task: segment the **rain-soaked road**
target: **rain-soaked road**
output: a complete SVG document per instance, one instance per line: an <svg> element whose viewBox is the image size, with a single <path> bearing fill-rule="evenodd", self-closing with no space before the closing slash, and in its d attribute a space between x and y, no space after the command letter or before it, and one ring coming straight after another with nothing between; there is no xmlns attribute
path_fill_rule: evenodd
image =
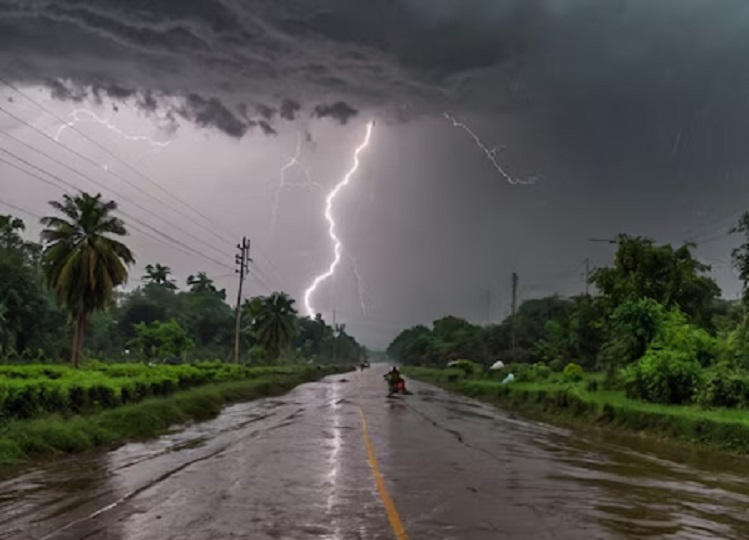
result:
<svg viewBox="0 0 749 540"><path fill-rule="evenodd" d="M749 539L749 461L696 453L643 440L574 432L523 420L500 410L418 383L410 383L416 395L387 401L380 367L362 374L353 373L302 386L285 396L232 406L217 419L144 444L130 444L111 452L90 454L18 471L0 481L0 539L104 539L108 540L227 539L391 539L396 537L368 460L359 406L363 410L376 463L409 539L587 539L600 538Z"/></svg>

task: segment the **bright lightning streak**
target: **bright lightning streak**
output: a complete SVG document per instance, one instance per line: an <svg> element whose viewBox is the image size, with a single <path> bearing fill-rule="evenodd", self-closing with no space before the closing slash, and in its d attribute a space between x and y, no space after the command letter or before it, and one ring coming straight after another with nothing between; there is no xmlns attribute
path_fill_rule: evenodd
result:
<svg viewBox="0 0 749 540"><path fill-rule="evenodd" d="M472 130L464 123L459 121L449 114L446 111L443 116L452 123L454 127L463 129L474 141L479 148L484 152L487 158L492 164L494 168L498 171L501 176L511 184L533 184L536 178L531 178L524 180L514 178L508 173L504 169L497 161L496 156L500 148L496 147L490 150L481 140L476 133Z"/></svg>
<svg viewBox="0 0 749 540"><path fill-rule="evenodd" d="M373 121L367 122L365 138L362 143L355 149L354 156L354 163L352 167L340 183L338 183L328 195L326 199L326 204L324 216L329 225L328 233L334 247L334 258L327 271L322 274L317 276L309 287L305 292L304 299L305 308L307 313L310 317L314 317L316 312L311 303L311 296L322 282L332 276L341 260L342 244L335 231L336 224L332 215L332 205L333 201L342 188L347 185L352 177L359 168L359 155L369 144L370 139L373 127Z"/></svg>
<svg viewBox="0 0 749 540"><path fill-rule="evenodd" d="M68 128L73 127L79 123L88 121L97 123L114 132L124 139L131 142L144 142L158 149L162 149L168 146L171 141L156 141L149 137L141 135L131 135L123 131L109 121L100 117L95 113L87 109L75 109L69 115L71 121L60 126L54 138L57 142L67 127ZM83 117L88 115L88 119Z"/></svg>
<svg viewBox="0 0 749 540"><path fill-rule="evenodd" d="M271 234L274 235L276 229L278 212L280 201L280 194L285 187L309 187L317 189L321 188L320 184L313 181L309 171L300 161L302 145L302 136L300 132L297 141L296 152L280 170L280 179L274 194L274 198L271 210ZM287 173L291 168L295 166L302 171L306 179L305 183L293 183L287 182Z"/></svg>

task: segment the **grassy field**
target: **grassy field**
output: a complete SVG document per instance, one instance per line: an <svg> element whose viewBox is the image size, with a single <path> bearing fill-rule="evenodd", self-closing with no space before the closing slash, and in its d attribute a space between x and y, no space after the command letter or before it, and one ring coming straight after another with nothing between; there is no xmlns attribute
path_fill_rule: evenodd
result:
<svg viewBox="0 0 749 540"><path fill-rule="evenodd" d="M624 429L706 446L740 454L749 454L749 411L730 409L704 409L697 406L676 406L652 404L628 399L621 391L599 390L598 378L589 376L578 382L565 382L559 379L545 382L514 382L502 385L500 381L479 377L464 377L459 371L418 368L407 368L403 371L413 378L432 383L463 394L550 421L560 420L597 425L606 428Z"/></svg>
<svg viewBox="0 0 749 540"><path fill-rule="evenodd" d="M79 371L61 366L0 366L0 464L81 451L101 446L111 446L130 440L147 438L159 435L175 424L209 419L216 416L225 404L280 394L301 383L311 381L339 371L339 368L311 366L248 367L221 363L205 363L185 366L148 366L140 364L92 364Z"/></svg>

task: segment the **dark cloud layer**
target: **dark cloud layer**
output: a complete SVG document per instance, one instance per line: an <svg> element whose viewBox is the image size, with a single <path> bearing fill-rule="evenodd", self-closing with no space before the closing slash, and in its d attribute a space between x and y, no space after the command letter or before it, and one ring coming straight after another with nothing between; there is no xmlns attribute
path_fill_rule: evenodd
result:
<svg viewBox="0 0 749 540"><path fill-rule="evenodd" d="M359 111L343 101L339 101L332 104L322 104L315 107L313 114L318 118L331 118L343 125L347 123L351 118L357 115Z"/></svg>
<svg viewBox="0 0 749 540"><path fill-rule="evenodd" d="M183 98L183 115L236 137L254 126L267 131L275 117L292 121L303 107L316 116L330 116L344 124L354 110L366 110L395 119L414 115L438 113L445 109L479 115L522 109L547 110L545 130L554 132L562 143L560 154L574 153L587 144L607 146L600 156L637 151L640 145L654 150L647 158L654 164L680 131L687 145L706 140L718 154L726 150L715 134L748 135L746 123L739 121L748 107L744 69L749 56L748 12L742 0L725 0L718 11L709 0L649 2L645 0L397 0L374 2L344 0L210 1L153 0L124 3L114 0L0 0L0 60L17 81L32 83L50 79L54 96L75 101L84 98L76 84L121 100L138 91L138 103L153 111L154 97L143 98L144 91ZM255 120L230 113L246 100L257 104ZM200 96L199 110L189 110L196 101L187 96Z"/></svg>

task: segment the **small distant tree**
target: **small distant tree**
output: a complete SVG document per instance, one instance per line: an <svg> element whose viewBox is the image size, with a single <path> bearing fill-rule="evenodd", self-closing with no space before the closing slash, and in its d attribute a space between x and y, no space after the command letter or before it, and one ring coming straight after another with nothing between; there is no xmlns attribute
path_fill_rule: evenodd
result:
<svg viewBox="0 0 749 540"><path fill-rule="evenodd" d="M140 279L148 285L155 285L164 287L171 290L175 290L177 288L174 280L170 278L171 273L171 269L167 266L156 263L155 265L149 264L145 267L146 274Z"/></svg>
<svg viewBox="0 0 749 540"><path fill-rule="evenodd" d="M145 323L139 323L135 325L136 337L129 342L129 346L134 350L139 351L144 358L149 359L169 357L183 357L194 345L186 331L177 321L171 320L167 322L155 321L149 324Z"/></svg>

